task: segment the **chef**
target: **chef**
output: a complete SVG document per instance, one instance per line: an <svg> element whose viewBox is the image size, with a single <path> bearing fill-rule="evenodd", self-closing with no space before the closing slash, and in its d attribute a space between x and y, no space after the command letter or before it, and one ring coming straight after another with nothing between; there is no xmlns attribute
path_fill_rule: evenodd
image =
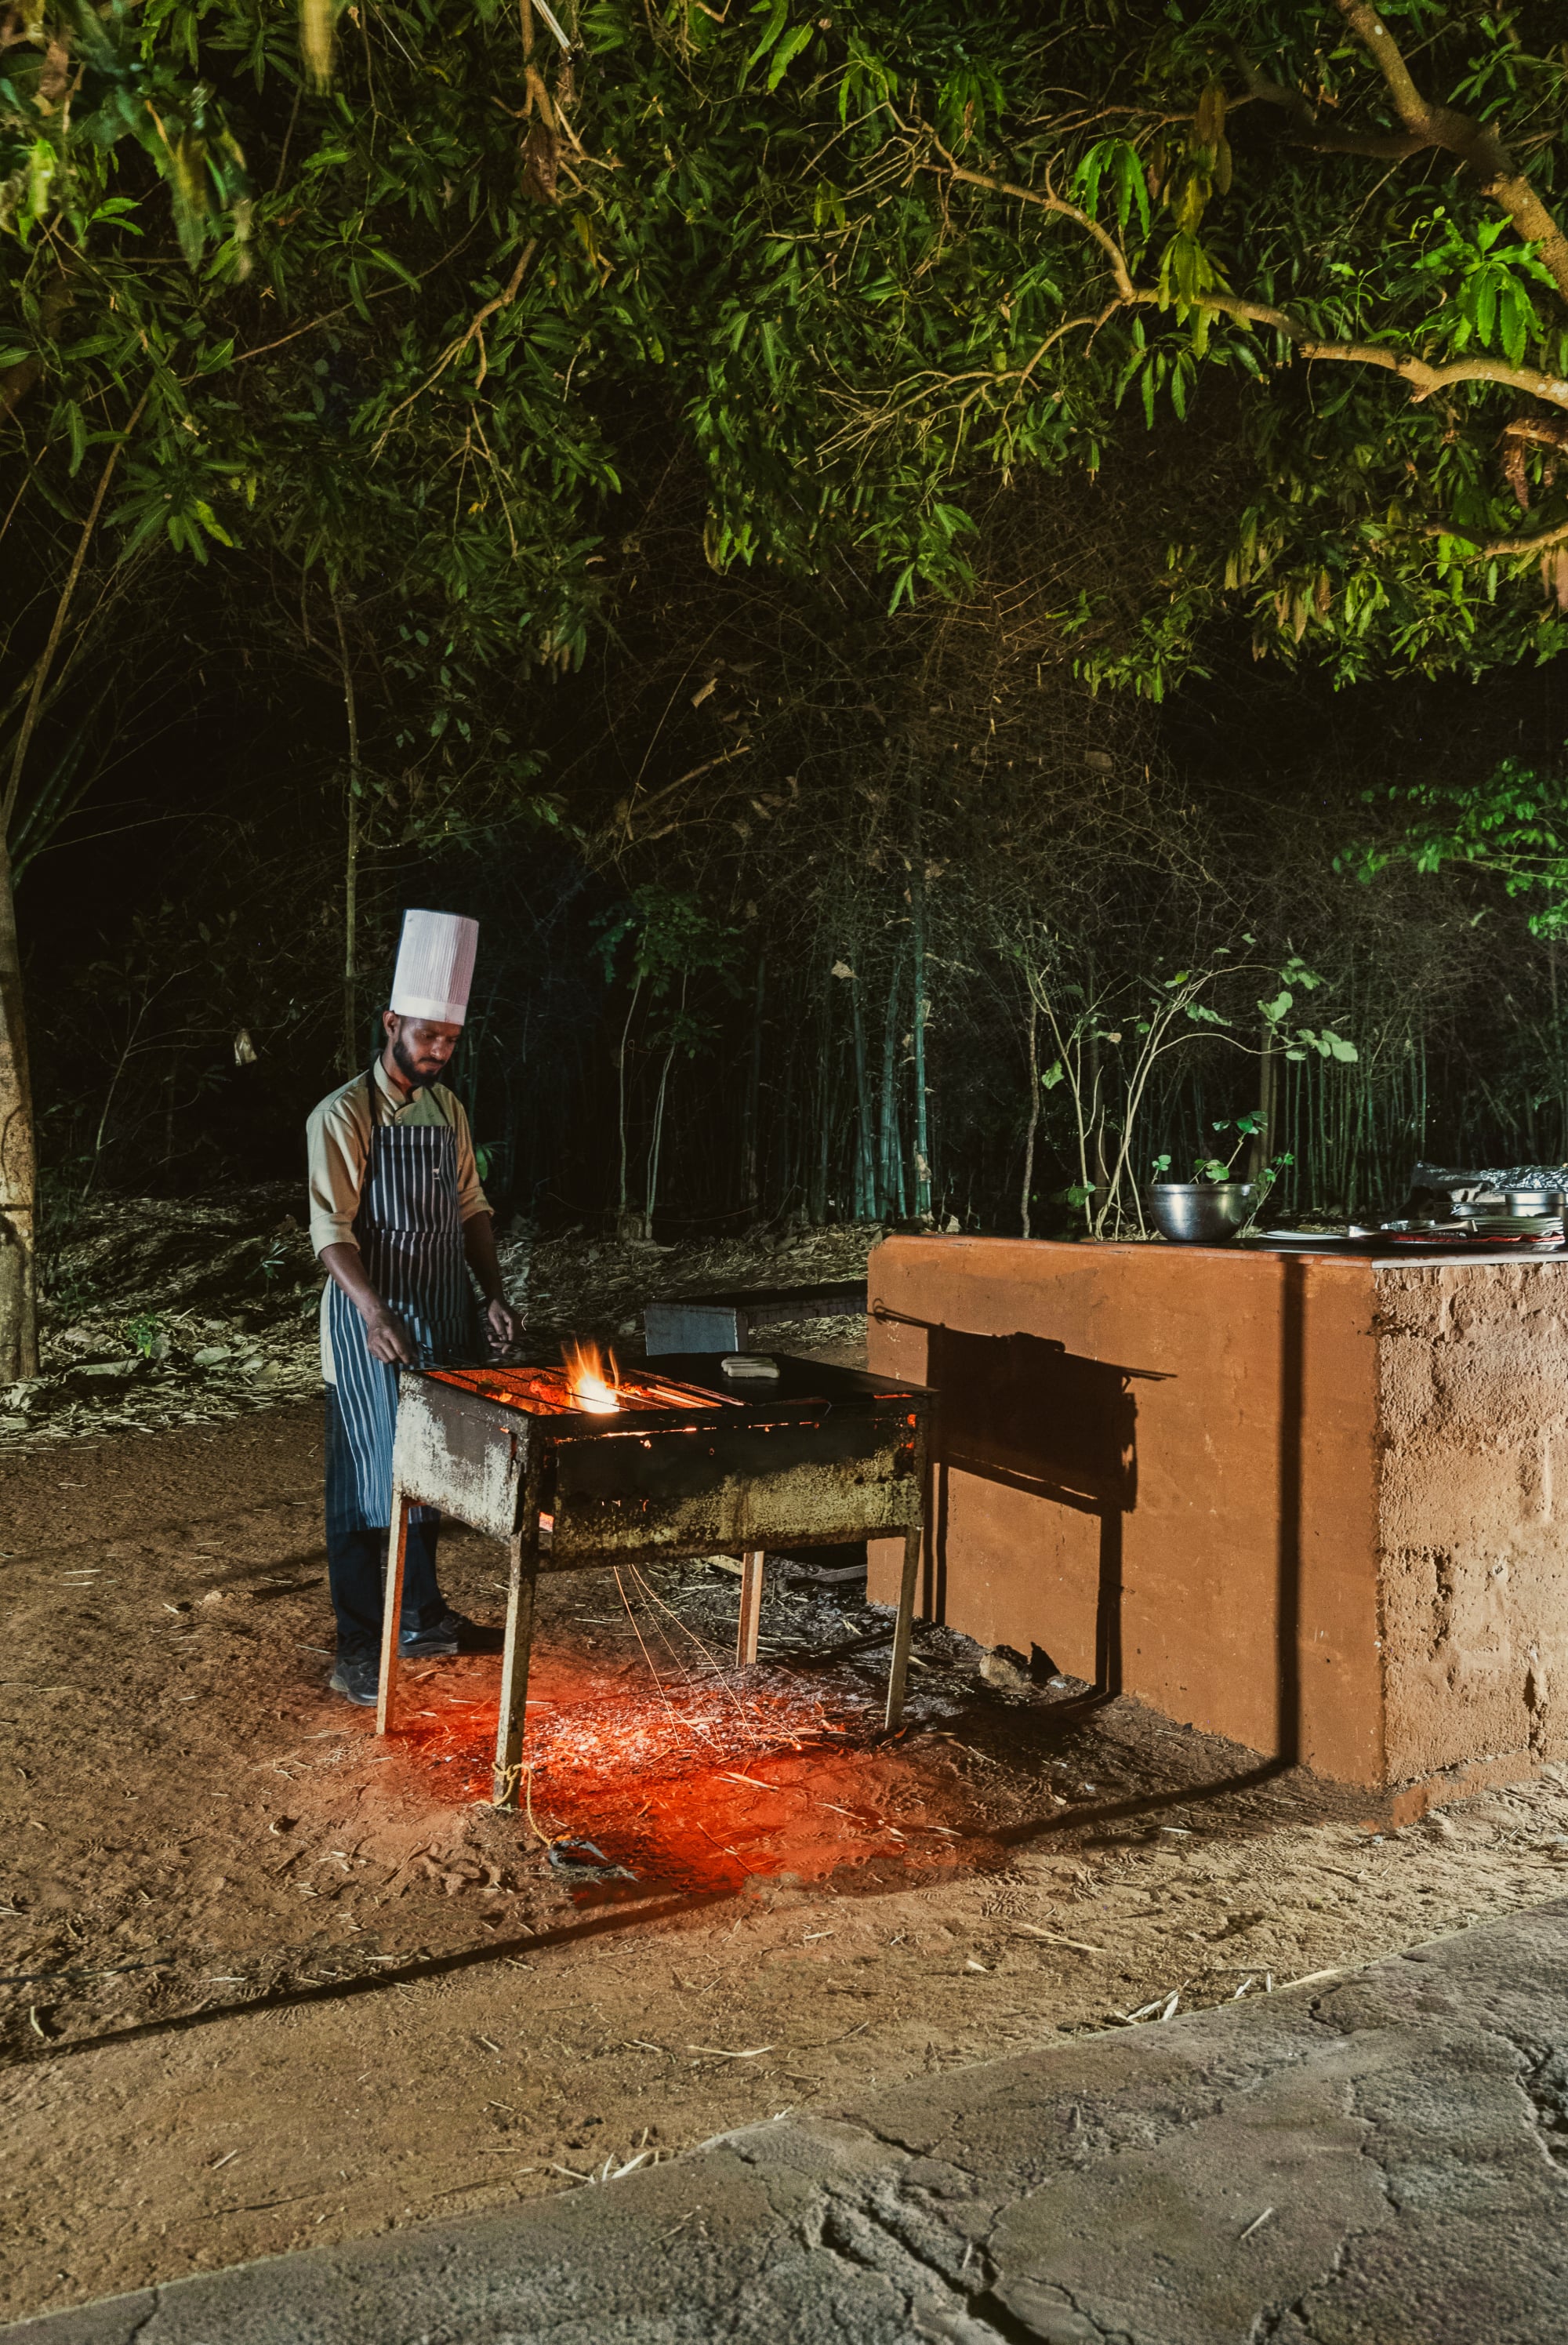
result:
<svg viewBox="0 0 1568 2345"><path fill-rule="evenodd" d="M452 913L406 911L381 1051L369 1069L320 1101L307 1123L311 1241L329 1278L322 1297L321 1355L327 1391L326 1527L329 1587L338 1629L331 1689L358 1705L376 1702L400 1366L470 1364L515 1339L521 1323L504 1298L491 1215L480 1183L465 1109L440 1079L464 1025L477 947L478 923ZM497 1648L501 1639L449 1609L436 1579L438 1510L416 1506L410 1513L400 1645L401 1654L430 1658Z"/></svg>

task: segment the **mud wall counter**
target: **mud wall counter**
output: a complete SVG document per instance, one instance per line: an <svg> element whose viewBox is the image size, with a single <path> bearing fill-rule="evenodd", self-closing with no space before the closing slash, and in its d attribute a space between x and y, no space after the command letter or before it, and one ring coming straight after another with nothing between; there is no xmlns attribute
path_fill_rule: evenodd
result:
<svg viewBox="0 0 1568 2345"><path fill-rule="evenodd" d="M1397 1815L1491 1782L1518 1780L1567 1751L1568 1537L1568 1256L1354 1256L1150 1244L1102 1245L934 1236L891 1238L870 1256L870 1368L936 1386L921 1608L986 1644L1040 1650L1064 1672L1130 1693L1174 1719L1381 1793ZM871 1596L895 1599L902 1548L884 1540L871 1548Z"/></svg>

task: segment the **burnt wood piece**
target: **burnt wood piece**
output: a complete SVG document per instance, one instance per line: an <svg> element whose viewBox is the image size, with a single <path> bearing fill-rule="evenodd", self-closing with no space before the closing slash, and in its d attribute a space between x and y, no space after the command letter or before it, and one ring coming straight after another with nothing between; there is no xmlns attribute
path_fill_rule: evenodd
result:
<svg viewBox="0 0 1568 2345"><path fill-rule="evenodd" d="M907 1548L888 1688L887 1723L896 1725L902 1708L924 1510L926 1391L921 1387L786 1357L766 1396L738 1394L707 1359L686 1356L673 1364L684 1395L680 1404L599 1415L556 1407L547 1413L505 1399L506 1378L492 1372L403 1372L394 1454L395 1502L377 1728L385 1733L395 1716L401 1563L409 1504L427 1503L508 1545L511 1567L494 1782L496 1805L519 1805L534 1589L539 1570L608 1567L646 1552L673 1558L738 1548L745 1555L738 1643L742 1662L755 1660L764 1550L904 1533Z"/></svg>

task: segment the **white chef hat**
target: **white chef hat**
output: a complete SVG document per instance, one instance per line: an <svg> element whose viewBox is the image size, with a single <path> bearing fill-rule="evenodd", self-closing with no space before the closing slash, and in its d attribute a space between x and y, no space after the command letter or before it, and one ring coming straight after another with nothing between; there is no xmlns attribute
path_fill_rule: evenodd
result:
<svg viewBox="0 0 1568 2345"><path fill-rule="evenodd" d="M394 1014L438 1022L460 1025L465 1021L477 951L478 922L462 916L423 909L405 910L389 1006Z"/></svg>

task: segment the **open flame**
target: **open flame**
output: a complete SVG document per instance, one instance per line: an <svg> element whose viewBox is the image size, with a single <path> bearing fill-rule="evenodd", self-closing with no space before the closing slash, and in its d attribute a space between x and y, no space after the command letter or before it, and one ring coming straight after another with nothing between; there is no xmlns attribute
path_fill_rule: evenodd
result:
<svg viewBox="0 0 1568 2345"><path fill-rule="evenodd" d="M612 1351L602 1352L596 1344L574 1340L562 1346L567 1381L574 1407L592 1413L614 1413L620 1410L621 1376Z"/></svg>

